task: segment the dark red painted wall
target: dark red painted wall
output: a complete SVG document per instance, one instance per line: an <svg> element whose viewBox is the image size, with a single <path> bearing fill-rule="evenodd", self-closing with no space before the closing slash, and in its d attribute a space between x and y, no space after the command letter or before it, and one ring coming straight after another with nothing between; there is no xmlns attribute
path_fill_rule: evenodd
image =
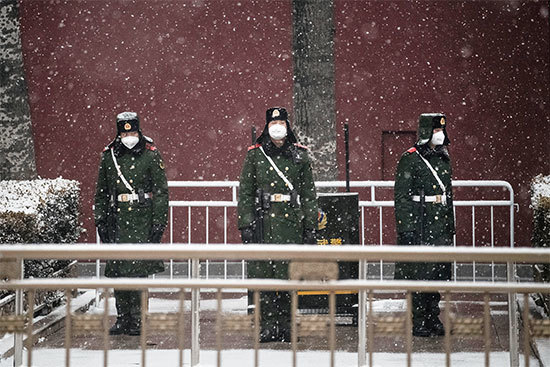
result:
<svg viewBox="0 0 550 367"><path fill-rule="evenodd" d="M529 181L537 174L550 172L550 149L547 130L550 126L549 93L549 32L548 3L541 1L511 2L498 1L336 1L336 82L338 123L349 122L351 133L359 139L352 143L352 179L370 180L387 179L393 171L383 173L382 150L383 131L415 131L419 114L423 112L443 112L447 114L455 179L476 180L488 179L509 181L514 188L520 208L516 218L516 243L522 245L528 245L531 226L531 212L529 208ZM486 207L475 214L480 228L475 240L490 244L490 234L481 218L491 216ZM470 240L471 224L471 209L460 209L462 232L465 244ZM480 194L489 199L506 199L505 195L481 190ZM402 151L407 148L410 138L405 135L402 150L394 152L394 167ZM501 227L509 212L495 209ZM499 230L496 244L507 244L507 234ZM471 189L457 192L459 198L469 198ZM391 242L395 235L390 229L387 240ZM345 160L339 155L341 167Z"/></svg>
<svg viewBox="0 0 550 367"><path fill-rule="evenodd" d="M212 0L174 1L43 1L21 0L22 43L30 96L38 172L43 177L61 176L82 181L83 221L87 230L93 230L91 207L100 151L113 138L115 113L133 109L141 114L144 133L154 138L166 161L169 180L237 180L252 124L261 128L267 106L284 105L292 110L291 1ZM455 179L500 179L512 182L520 208L516 222L516 239L520 245L528 244L531 222L528 206L528 181L537 173L550 173L550 153L545 130L549 125L549 39L547 2L455 1L335 1L335 42L336 102L339 131L346 120L351 126L352 180L389 179L402 149L406 149L411 134L394 135L390 132L414 131L419 113L444 111L448 117ZM388 228L384 242L391 243L394 237L389 211L384 218ZM368 242L377 241L377 229L370 231ZM488 234L482 231L475 238L486 242ZM230 232L230 241L237 241L236 231ZM393 153L382 152L382 141ZM83 241L93 241L93 236L85 235ZM338 158L343 168L343 153ZM174 239L185 241L184 234Z"/></svg>
<svg viewBox="0 0 550 367"><path fill-rule="evenodd" d="M168 180L236 180L250 137L250 126L256 122L259 128L264 121L266 106L279 105L290 106L292 97L291 6L288 1L242 1L240 6L233 1L28 1L22 0L21 5L21 20L24 55L30 94L38 171L43 178L61 176L82 181L83 220L88 230L93 230L91 208L100 153L116 133L114 121L117 111L132 110L141 114L143 132L153 138L166 159ZM89 241L94 238L86 235L82 240Z"/></svg>

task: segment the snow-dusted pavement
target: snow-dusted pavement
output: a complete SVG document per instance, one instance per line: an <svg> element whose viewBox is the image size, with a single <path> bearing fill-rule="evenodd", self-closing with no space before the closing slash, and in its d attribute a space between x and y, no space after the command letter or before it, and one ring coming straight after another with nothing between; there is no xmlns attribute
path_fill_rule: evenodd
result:
<svg viewBox="0 0 550 367"><path fill-rule="evenodd" d="M509 354L507 350L507 315L505 302L495 298L491 303L491 311L493 326L492 352L490 358L490 366L509 366ZM216 366L216 355L213 329L217 304L215 299L209 299L206 294L200 303L201 315L201 339L200 366ZM84 367L95 367L103 365L102 336L85 335L73 338L73 349L71 349L71 366ZM64 329L40 340L33 350L33 366L48 367L65 366ZM224 349L222 353L222 366L237 367L253 366L254 356L253 344L250 336L232 334L224 339ZM179 366L179 359L174 336L166 335L148 335L147 366ZM111 339L111 349L108 354L108 366L141 366L141 351L139 347L139 337L118 336ZM445 357L442 338L429 339L423 338L413 338L412 366L445 366ZM374 366L399 367L406 365L406 356L403 341L398 338L381 337L376 339L374 347ZM484 355L481 340L453 339L452 367L467 367L484 366ZM357 366L357 349L356 328L345 327L337 327L337 339L336 366L346 367ZM301 341L297 358L298 366L315 367L330 366L330 356L325 342L307 342ZM262 344L259 354L260 366L272 367L292 366L292 353L288 344L283 343ZM159 294L152 294L149 300L150 313L176 312L179 307L179 301ZM386 298L373 301L373 312L388 315L405 312L405 304L403 299ZM482 305L474 299L453 300L453 313L464 315L473 315L480 314ZM223 311L230 313L244 313L247 306L246 296L242 294L229 295L223 299ZM185 340L184 365L190 366L189 340ZM103 300L98 306L90 308L89 313L103 313L104 305ZM13 366L12 358L0 360L0 367ZM116 314L113 298L108 311L113 321ZM530 366L539 366L538 361L531 357ZM187 314L190 309L190 302L186 300L184 306ZM524 365L523 356L520 356L520 365Z"/></svg>
<svg viewBox="0 0 550 367"><path fill-rule="evenodd" d="M65 365L65 349L36 349L33 354L33 367L59 367ZM141 366L141 352L137 350L115 350L109 352L108 365L114 367ZM254 365L253 350L227 350L222 352L222 366L231 367L250 367ZM292 366L292 353L287 351L261 350L259 354L259 364L263 367L275 367ZM103 352L77 349L73 349L71 355L71 366L84 367L97 367L103 365ZM179 361L177 351L171 350L149 350L147 354L146 365L156 367L178 366ZM310 366L321 367L330 366L329 352L324 351L308 351L297 353L297 366L312 367ZM453 353L450 365L454 367L467 367L484 366L484 355L480 353ZM412 367L436 367L445 365L445 355L438 353L419 353L412 356ZM387 367L401 367L406 365L406 354L384 353L375 353L373 358L374 366ZM343 367L357 367L357 353L336 352L336 366ZM505 352L493 352L491 356L491 366L501 367L509 366L509 354ZM216 351L201 351L200 358L200 367L216 366ZM12 367L11 358L0 361L0 367ZM184 366L190 366L189 350L184 353ZM531 357L530 366L538 366L538 362ZM523 356L520 356L520 366L524 365Z"/></svg>

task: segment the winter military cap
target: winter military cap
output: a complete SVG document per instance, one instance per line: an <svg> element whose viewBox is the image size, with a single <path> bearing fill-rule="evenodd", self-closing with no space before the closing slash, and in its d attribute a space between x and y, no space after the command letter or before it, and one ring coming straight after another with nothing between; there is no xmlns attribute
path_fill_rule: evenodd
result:
<svg viewBox="0 0 550 367"><path fill-rule="evenodd" d="M140 131L139 120L137 113L133 112L122 112L116 116L117 130L118 134L125 132Z"/></svg>
<svg viewBox="0 0 550 367"><path fill-rule="evenodd" d="M422 145L426 144L431 140L432 136L433 130L438 128L442 128L445 136L445 139L443 145L449 145L450 141L446 132L447 120L446 116L442 113L422 113L419 118L418 139L417 144Z"/></svg>
<svg viewBox="0 0 550 367"><path fill-rule="evenodd" d="M275 108L271 108L266 111L266 124L267 124L272 121L277 120L288 121L288 114L285 108L279 107L273 107Z"/></svg>
<svg viewBox="0 0 550 367"><path fill-rule="evenodd" d="M286 121L287 133L287 140L291 143L297 143L296 137L290 126L288 118L288 113L286 109L282 107L275 107L269 108L266 112L266 124L262 133L256 140L256 142L261 144L263 142L269 141L268 124L272 121L278 120L282 121Z"/></svg>

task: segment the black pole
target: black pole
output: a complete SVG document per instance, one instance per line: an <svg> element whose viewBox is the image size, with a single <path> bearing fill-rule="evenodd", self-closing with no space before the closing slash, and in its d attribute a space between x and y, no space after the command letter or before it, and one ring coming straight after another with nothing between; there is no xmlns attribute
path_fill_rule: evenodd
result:
<svg viewBox="0 0 550 367"><path fill-rule="evenodd" d="M348 123L345 123L344 126L345 149L346 170L346 192L350 192L350 168L349 147L349 127Z"/></svg>
<svg viewBox="0 0 550 367"><path fill-rule="evenodd" d="M257 127L253 126L252 125L251 132L252 145L254 145L256 141L256 128Z"/></svg>

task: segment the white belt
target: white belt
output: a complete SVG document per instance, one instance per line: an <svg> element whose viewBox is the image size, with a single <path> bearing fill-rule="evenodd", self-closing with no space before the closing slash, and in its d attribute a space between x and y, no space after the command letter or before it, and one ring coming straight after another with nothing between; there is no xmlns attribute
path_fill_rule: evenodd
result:
<svg viewBox="0 0 550 367"><path fill-rule="evenodd" d="M117 198L119 202L129 202L138 201L139 197L138 198L138 194L119 194ZM145 193L144 196L145 200L146 199L152 198L152 193Z"/></svg>
<svg viewBox="0 0 550 367"><path fill-rule="evenodd" d="M447 204L446 195L434 195L432 196L426 196L424 197L424 201L427 202L439 203L445 205ZM418 195L413 195L412 198L412 200L416 202L420 202L420 196Z"/></svg>
<svg viewBox="0 0 550 367"><path fill-rule="evenodd" d="M273 202L289 202L291 199L291 195L279 194L274 194L270 195L270 201Z"/></svg>
<svg viewBox="0 0 550 367"><path fill-rule="evenodd" d="M291 200L291 195L279 194L274 194L270 195L270 201L273 202L290 202ZM297 199L297 204L299 205L301 204L300 197L298 194Z"/></svg>

